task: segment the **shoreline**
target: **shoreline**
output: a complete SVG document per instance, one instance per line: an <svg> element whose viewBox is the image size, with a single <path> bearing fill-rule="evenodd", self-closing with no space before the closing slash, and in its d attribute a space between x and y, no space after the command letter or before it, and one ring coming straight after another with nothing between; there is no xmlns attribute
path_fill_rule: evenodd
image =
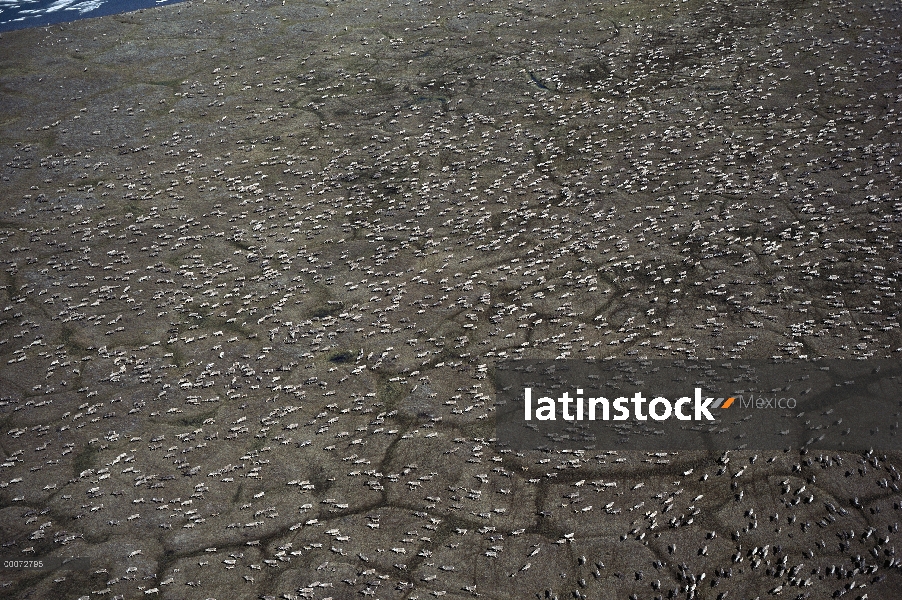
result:
<svg viewBox="0 0 902 600"><path fill-rule="evenodd" d="M32 23L20 24L21 18L3 22L4 13L0 10L0 34L8 32L46 27L83 20L128 13L188 1L186 0L170 0L147 2L140 0L128 0L122 3L115 0L94 0L99 5L74 18L69 18L65 16L82 4L91 4L87 2L74 3L74 1L57 9L52 6L61 4L60 0L44 1L43 3L53 10L49 13L45 11L41 16L29 14L25 19L30 21L41 19L39 23ZM122 4L128 5L129 8L119 9ZM50 14L50 20L46 21L42 19Z"/></svg>

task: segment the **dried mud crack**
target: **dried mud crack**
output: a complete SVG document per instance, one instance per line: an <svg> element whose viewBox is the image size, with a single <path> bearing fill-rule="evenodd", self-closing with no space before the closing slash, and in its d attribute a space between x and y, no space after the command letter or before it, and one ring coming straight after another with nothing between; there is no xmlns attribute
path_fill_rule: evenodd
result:
<svg viewBox="0 0 902 600"><path fill-rule="evenodd" d="M892 3L855 4L843 1L611 3L259 2L189 2L0 35L0 559L89 556L90 570L0 570L0 596L14 598L506 598L900 598L898 447L857 454L798 451L643 453L596 449L518 453L496 442L492 367L510 359L900 358L900 332L900 12Z"/></svg>

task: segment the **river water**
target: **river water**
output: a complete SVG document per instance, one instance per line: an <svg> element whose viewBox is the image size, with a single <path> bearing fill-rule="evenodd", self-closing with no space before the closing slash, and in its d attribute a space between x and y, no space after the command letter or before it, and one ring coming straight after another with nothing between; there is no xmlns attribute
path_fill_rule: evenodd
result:
<svg viewBox="0 0 902 600"><path fill-rule="evenodd" d="M166 4L170 4L182 0L0 0L0 32L26 28L44 26L52 24L125 12Z"/></svg>

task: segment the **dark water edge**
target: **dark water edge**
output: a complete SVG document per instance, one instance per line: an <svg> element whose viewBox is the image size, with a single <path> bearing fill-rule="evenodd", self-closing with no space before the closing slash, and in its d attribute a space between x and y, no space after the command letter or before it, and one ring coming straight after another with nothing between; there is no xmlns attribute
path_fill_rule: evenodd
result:
<svg viewBox="0 0 902 600"><path fill-rule="evenodd" d="M66 0L37 0L29 2L17 2L13 5L0 4L0 32L37 27L128 12L181 2L185 0L104 0L95 7L93 2L82 0L76 0L67 3Z"/></svg>

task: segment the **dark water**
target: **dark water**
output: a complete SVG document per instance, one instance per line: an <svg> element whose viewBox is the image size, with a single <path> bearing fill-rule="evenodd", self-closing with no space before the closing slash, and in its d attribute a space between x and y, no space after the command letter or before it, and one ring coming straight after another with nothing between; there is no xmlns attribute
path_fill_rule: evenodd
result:
<svg viewBox="0 0 902 600"><path fill-rule="evenodd" d="M0 0L0 32L40 26L137 10L182 1L180 0Z"/></svg>

